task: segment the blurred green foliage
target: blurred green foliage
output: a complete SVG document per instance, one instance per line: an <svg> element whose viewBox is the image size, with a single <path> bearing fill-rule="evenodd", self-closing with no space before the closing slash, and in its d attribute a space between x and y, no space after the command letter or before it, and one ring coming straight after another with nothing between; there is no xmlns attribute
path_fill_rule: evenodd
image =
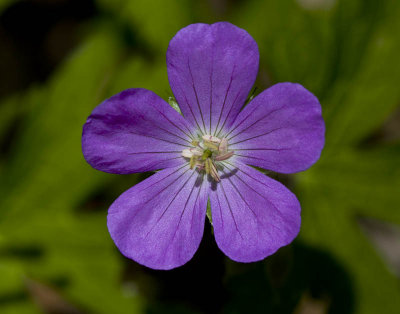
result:
<svg viewBox="0 0 400 314"><path fill-rule="evenodd" d="M55 294L84 313L173 313L202 312L190 298L167 300L158 297L164 281L180 274L179 270L171 275L160 275L133 264L133 275L126 275L127 264L110 240L106 227L106 207L125 189L143 179L144 175L116 176L94 171L83 159L80 146L81 128L92 109L105 98L128 87L143 87L153 90L166 100L170 95L164 55L169 41L179 29L191 23L227 20L247 30L259 44L261 65L257 85L261 90L279 81L299 82L320 98L326 123L326 147L319 162L306 172L287 178L301 201L303 210L301 234L295 243L264 262L247 265L236 264L218 254L222 277L213 279L222 285L218 311L232 313L293 312L305 296L325 300L330 313L400 313L399 282L357 223L358 217L370 217L400 225L400 138L385 133L384 125L400 104L400 63L398 59L400 48L400 1L348 0L190 1L96 0L96 15L81 26L81 41L46 82L32 85L23 91L6 96L0 103L0 142L8 144L0 159L0 313L42 313L43 305L33 302L28 282L33 280L53 289ZM14 1L0 1L0 10L5 10ZM212 274L213 261L208 261L208 273ZM10 131L17 123L18 127L10 140ZM204 287L204 295L198 295L206 301L208 289ZM209 236L203 241L214 241Z"/></svg>

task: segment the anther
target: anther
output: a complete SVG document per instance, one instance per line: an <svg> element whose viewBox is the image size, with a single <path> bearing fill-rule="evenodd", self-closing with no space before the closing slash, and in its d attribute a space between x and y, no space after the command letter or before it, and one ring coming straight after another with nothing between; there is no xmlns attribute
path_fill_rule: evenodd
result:
<svg viewBox="0 0 400 314"><path fill-rule="evenodd" d="M234 152L233 151L229 151L231 152L227 152L222 154L217 155L215 158L216 161L221 161L226 160L233 156Z"/></svg>
<svg viewBox="0 0 400 314"><path fill-rule="evenodd" d="M213 143L217 143L217 144L221 142L221 140L217 137L210 135L207 134L202 136L203 140L209 142Z"/></svg>
<svg viewBox="0 0 400 314"><path fill-rule="evenodd" d="M226 138L223 138L220 142L218 149L220 153L224 153L227 152L228 146L228 142Z"/></svg>

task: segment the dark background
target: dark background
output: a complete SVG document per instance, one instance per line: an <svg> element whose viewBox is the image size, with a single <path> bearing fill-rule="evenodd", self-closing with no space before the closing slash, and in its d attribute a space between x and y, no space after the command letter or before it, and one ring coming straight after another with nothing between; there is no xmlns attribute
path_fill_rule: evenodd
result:
<svg viewBox="0 0 400 314"><path fill-rule="evenodd" d="M286 313L309 314L332 313L400 313L399 283L400 265L400 77L400 1L396 0L232 0L208 1L38 0L22 1L2 0L0 6L0 313L113 313ZM277 82L300 82L320 99L326 124L326 146L319 162L305 172L289 176L274 176L296 193L302 205L302 226L299 238L262 262L247 264L233 263L218 250L208 221L200 248L192 260L182 267L171 271L153 271L124 258L111 241L106 226L107 208L121 193L150 174L119 176L98 172L85 163L80 148L81 127L93 108L107 97L129 87L143 87L153 90L166 100L171 95L166 74L165 55L169 40L180 29L194 22L212 23L220 20L229 21L247 30L258 43L260 51L260 69L256 85L260 91Z"/></svg>

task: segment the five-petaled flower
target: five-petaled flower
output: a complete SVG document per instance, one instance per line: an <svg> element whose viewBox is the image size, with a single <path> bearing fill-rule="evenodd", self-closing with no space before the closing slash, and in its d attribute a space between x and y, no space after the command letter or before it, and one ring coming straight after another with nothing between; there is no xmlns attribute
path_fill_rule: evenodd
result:
<svg viewBox="0 0 400 314"><path fill-rule="evenodd" d="M83 128L82 146L85 160L96 169L110 173L125 174L163 169L125 192L108 209L108 226L112 239L123 254L141 264L156 269L171 269L182 265L192 258L202 238L208 200L210 202L215 239L220 249L233 260L243 262L258 261L272 254L295 238L300 228L300 206L296 196L281 184L251 167L255 166L281 173L291 173L306 170L318 159L324 144L324 125L319 102L316 97L299 84L279 83L262 92L241 110L257 76L259 59L257 44L246 31L226 22L213 24L192 24L179 31L171 41L167 51L167 68L170 85L181 110L182 116L156 94L146 89L128 89L106 100L93 110Z"/></svg>

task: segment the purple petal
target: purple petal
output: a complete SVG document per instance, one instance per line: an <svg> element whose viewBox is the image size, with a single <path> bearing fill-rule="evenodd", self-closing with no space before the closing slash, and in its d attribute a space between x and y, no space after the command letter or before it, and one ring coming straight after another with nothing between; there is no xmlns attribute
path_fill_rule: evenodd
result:
<svg viewBox="0 0 400 314"><path fill-rule="evenodd" d="M112 238L119 249L124 255L148 267L156 269L171 269L182 265L191 259L198 247L203 234L207 200L206 185L196 171L190 170L188 165L162 170L123 193L110 207L108 215L108 227Z"/></svg>
<svg viewBox="0 0 400 314"><path fill-rule="evenodd" d="M325 128L318 99L301 85L290 83L281 83L273 86L263 92L251 101L238 116L231 129L226 135L228 139L230 149L235 151L235 154L241 162L249 164L278 172L287 173L302 171L308 168L318 160L324 144L324 138Z"/></svg>
<svg viewBox="0 0 400 314"><path fill-rule="evenodd" d="M215 238L219 247L227 256L236 261L243 262L251 262L260 260L272 254L281 247L290 243L298 234L300 226L300 205L294 194L280 183L264 175L258 171L244 164L236 163L236 167L231 163L225 163L226 167L221 175L221 182L215 186L215 190L211 189L210 198Z"/></svg>
<svg viewBox="0 0 400 314"><path fill-rule="evenodd" d="M181 156L182 150L190 146L191 136L190 130L184 118L180 115L158 96L152 92L144 89L128 89L106 100L94 109L83 127L82 146L84 156L88 163L98 170L113 173L122 174L148 171L181 165L185 160Z"/></svg>
<svg viewBox="0 0 400 314"><path fill-rule="evenodd" d="M226 22L221 22L210 25L206 24L192 24L180 30L170 42L167 53L167 66L170 85L185 118L202 133L217 134L221 129L225 129L233 122L244 102L257 76L259 55L257 45L253 39L246 31Z"/></svg>

